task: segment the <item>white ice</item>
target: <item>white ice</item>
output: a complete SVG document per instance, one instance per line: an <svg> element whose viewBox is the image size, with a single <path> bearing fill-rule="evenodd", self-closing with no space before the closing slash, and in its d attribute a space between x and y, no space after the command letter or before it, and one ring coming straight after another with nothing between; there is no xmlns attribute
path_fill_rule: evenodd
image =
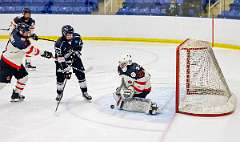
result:
<svg viewBox="0 0 240 142"><path fill-rule="evenodd" d="M13 88L15 84L15 80L9 85L0 91L0 142L78 142L82 141L87 142L97 142L101 141L108 142L128 142L132 141L143 142L224 142L235 142L239 141L240 119L238 102L236 113L228 116L216 118L202 118L182 115L174 113L175 77L175 49L177 45L173 45L152 43L114 42L100 42L86 41L82 53L83 60L86 70L89 92L93 97L92 103L87 102L82 98L79 86L75 77L68 81L66 87L63 100L59 107L59 111L55 113L56 101L56 88L55 65L53 60L44 59L40 57L34 57L31 62L37 66L37 71L29 72L30 79L23 93L26 97L26 101L19 103L10 103L9 101ZM143 65L152 75L153 92L148 96L162 105L167 104L164 113L157 116L152 116L143 114L119 111L115 109L112 110L108 107L113 103L112 94L119 84L119 80L117 72L117 62L120 56L126 52L131 53L135 61ZM239 51L220 49L214 49L215 53L227 81L233 93L239 98L240 92L240 76L237 74L240 73L240 55ZM39 41L35 43L42 49L53 50L53 42L48 42ZM1 51L7 42L0 42Z"/></svg>

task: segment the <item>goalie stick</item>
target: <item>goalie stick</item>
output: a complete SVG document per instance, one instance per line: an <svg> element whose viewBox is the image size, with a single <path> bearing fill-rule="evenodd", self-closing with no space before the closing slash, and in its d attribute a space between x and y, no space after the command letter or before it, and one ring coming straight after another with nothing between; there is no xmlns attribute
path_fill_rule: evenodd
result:
<svg viewBox="0 0 240 142"><path fill-rule="evenodd" d="M121 103L122 99L124 99L125 98L121 92L121 91L123 88L127 88L123 78L121 80L121 84L119 88L116 92L116 94L120 94L119 100L117 101L117 105L118 107L119 103ZM115 105L113 104L109 106L111 107L109 108L114 109L115 107Z"/></svg>

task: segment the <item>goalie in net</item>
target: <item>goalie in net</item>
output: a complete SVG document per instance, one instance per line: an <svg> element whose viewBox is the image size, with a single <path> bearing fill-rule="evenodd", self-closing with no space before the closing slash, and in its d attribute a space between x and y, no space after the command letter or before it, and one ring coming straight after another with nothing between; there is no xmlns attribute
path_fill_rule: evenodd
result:
<svg viewBox="0 0 240 142"><path fill-rule="evenodd" d="M120 87L117 88L115 93L113 95L116 102L116 106L121 110L140 112L149 114L154 115L158 113L158 108L157 104L153 102L149 99L146 99L146 96L150 93L151 89L150 78L151 77L149 73L142 67L139 64L132 62L132 58L130 54L126 54L120 59L118 68L118 72L121 78L121 83Z"/></svg>

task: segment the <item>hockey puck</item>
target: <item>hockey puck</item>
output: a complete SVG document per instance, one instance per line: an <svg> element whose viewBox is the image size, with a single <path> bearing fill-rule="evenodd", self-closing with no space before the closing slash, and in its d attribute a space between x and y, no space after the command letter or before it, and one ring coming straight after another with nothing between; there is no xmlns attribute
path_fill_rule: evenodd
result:
<svg viewBox="0 0 240 142"><path fill-rule="evenodd" d="M114 105L110 105L110 108L113 109L116 107Z"/></svg>

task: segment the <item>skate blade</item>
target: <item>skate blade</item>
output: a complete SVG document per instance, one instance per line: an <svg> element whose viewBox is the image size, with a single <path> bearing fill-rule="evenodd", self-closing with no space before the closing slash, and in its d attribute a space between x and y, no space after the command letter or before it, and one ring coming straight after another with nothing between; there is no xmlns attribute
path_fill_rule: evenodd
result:
<svg viewBox="0 0 240 142"><path fill-rule="evenodd" d="M14 102L12 103L17 102L21 102L25 100L21 99L11 99L10 102Z"/></svg>
<svg viewBox="0 0 240 142"><path fill-rule="evenodd" d="M60 99L54 99L58 102L62 100L63 99L58 98Z"/></svg>
<svg viewBox="0 0 240 142"><path fill-rule="evenodd" d="M162 110L157 109L157 111L156 109L153 115L157 115L162 113Z"/></svg>
<svg viewBox="0 0 240 142"><path fill-rule="evenodd" d="M26 68L27 71L36 71L36 68Z"/></svg>
<svg viewBox="0 0 240 142"><path fill-rule="evenodd" d="M91 103L92 103L92 99L88 99L84 97L84 101Z"/></svg>

